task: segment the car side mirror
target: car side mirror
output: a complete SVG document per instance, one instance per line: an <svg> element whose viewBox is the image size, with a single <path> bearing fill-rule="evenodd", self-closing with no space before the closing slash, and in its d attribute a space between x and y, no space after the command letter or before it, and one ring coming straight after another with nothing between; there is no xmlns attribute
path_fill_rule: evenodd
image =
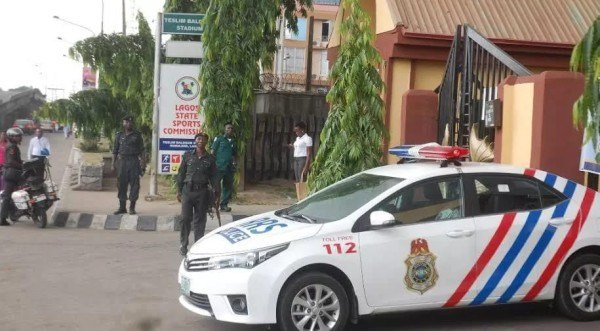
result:
<svg viewBox="0 0 600 331"><path fill-rule="evenodd" d="M395 217L391 213L384 211L373 211L370 215L370 224L372 228L379 228L391 226L396 224Z"/></svg>

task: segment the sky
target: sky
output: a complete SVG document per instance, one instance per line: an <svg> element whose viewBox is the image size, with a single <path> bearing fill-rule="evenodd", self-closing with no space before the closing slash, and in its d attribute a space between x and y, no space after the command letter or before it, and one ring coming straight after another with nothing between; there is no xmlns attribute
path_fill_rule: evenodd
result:
<svg viewBox="0 0 600 331"><path fill-rule="evenodd" d="M83 64L68 57L68 49L77 41L93 35L90 31L53 18L53 15L91 29L96 35L100 33L102 17L102 0L32 0L28 1L10 0L0 0L0 88L6 90L22 86L29 86L37 88L51 100L68 96L80 90ZM126 0L127 33L135 33L137 29L135 17L138 10L142 12L148 21L154 32L157 12L162 11L163 0ZM104 0L104 34L122 31L122 0Z"/></svg>

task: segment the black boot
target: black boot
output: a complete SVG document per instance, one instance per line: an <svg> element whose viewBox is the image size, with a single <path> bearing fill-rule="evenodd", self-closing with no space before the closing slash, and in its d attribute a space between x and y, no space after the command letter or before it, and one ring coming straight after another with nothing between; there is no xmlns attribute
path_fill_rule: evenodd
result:
<svg viewBox="0 0 600 331"><path fill-rule="evenodd" d="M121 214L123 214L127 213L126 206L126 201L120 201L119 204L119 209L113 213L116 215Z"/></svg>
<svg viewBox="0 0 600 331"><path fill-rule="evenodd" d="M4 220L0 221L0 226L9 226L11 225L7 220Z"/></svg>
<svg viewBox="0 0 600 331"><path fill-rule="evenodd" d="M136 203L136 201L131 201L130 203L129 214L131 215L135 215L136 213L135 207Z"/></svg>

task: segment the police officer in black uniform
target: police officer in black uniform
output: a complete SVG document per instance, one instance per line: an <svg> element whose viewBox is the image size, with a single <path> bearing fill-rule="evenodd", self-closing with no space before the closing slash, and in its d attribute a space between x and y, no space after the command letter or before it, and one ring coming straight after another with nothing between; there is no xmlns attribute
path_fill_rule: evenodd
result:
<svg viewBox="0 0 600 331"><path fill-rule="evenodd" d="M5 150L5 163L3 167L3 174L2 179L4 183L4 190L1 196L2 200L0 212L0 225L5 226L10 224L7 220L9 213L9 209L12 208L11 197L12 194L21 180L22 170L22 163L20 151L18 145L21 143L23 132L20 128L9 128L6 133L8 139L8 143Z"/></svg>
<svg viewBox="0 0 600 331"><path fill-rule="evenodd" d="M199 133L195 137L196 148L184 153L177 177L178 191L177 199L182 203L182 220L180 238L181 245L180 250L181 255L186 255L188 250L188 243L191 224L193 218L194 230L194 238L197 242L204 234L208 212L210 207L209 202L213 193L210 186L215 189L214 196L219 196L220 192L220 186L218 180L216 161L214 156L207 152L206 148L209 138L207 134L203 133Z"/></svg>
<svg viewBox="0 0 600 331"><path fill-rule="evenodd" d="M130 203L129 214L136 214L135 206L139 196L140 182L140 177L144 175L145 161L144 144L142 136L139 132L133 129L133 116L127 116L123 118L123 131L118 133L114 142L113 155L113 169L117 170L119 209L113 214L123 214L127 212L126 208L127 192L128 186L130 186L129 197Z"/></svg>

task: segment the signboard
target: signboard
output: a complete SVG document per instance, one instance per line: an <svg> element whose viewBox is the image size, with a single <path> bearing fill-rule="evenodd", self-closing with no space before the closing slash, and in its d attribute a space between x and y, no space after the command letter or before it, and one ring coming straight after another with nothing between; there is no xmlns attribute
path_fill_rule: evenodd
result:
<svg viewBox="0 0 600 331"><path fill-rule="evenodd" d="M85 66L84 65L82 72L82 89L84 90L95 89L96 87L96 74L92 69L91 67Z"/></svg>
<svg viewBox="0 0 600 331"><path fill-rule="evenodd" d="M490 128L501 127L502 121L502 107L501 103L499 99L484 101L484 123L486 128Z"/></svg>
<svg viewBox="0 0 600 331"><path fill-rule="evenodd" d="M202 42L186 41L174 41L170 40L166 42L166 57L181 58L203 58L204 52Z"/></svg>
<svg viewBox="0 0 600 331"><path fill-rule="evenodd" d="M196 35L201 35L203 31L201 24L204 14L195 14L173 13L164 13L163 17L162 32L164 34Z"/></svg>
<svg viewBox="0 0 600 331"><path fill-rule="evenodd" d="M580 161L580 170L593 173L600 174L600 135L597 138L598 143L594 146L593 139L590 139L588 143L584 144L582 147ZM584 143L587 136L586 130L584 130Z"/></svg>
<svg viewBox="0 0 600 331"><path fill-rule="evenodd" d="M159 132L158 163L157 168L159 174L177 174L182 155L186 151L194 148L194 135L200 132L200 128L204 122L204 116L200 115L199 96L201 87L197 79L200 70L198 65L162 64L160 70L161 79L160 83L159 114Z"/></svg>

